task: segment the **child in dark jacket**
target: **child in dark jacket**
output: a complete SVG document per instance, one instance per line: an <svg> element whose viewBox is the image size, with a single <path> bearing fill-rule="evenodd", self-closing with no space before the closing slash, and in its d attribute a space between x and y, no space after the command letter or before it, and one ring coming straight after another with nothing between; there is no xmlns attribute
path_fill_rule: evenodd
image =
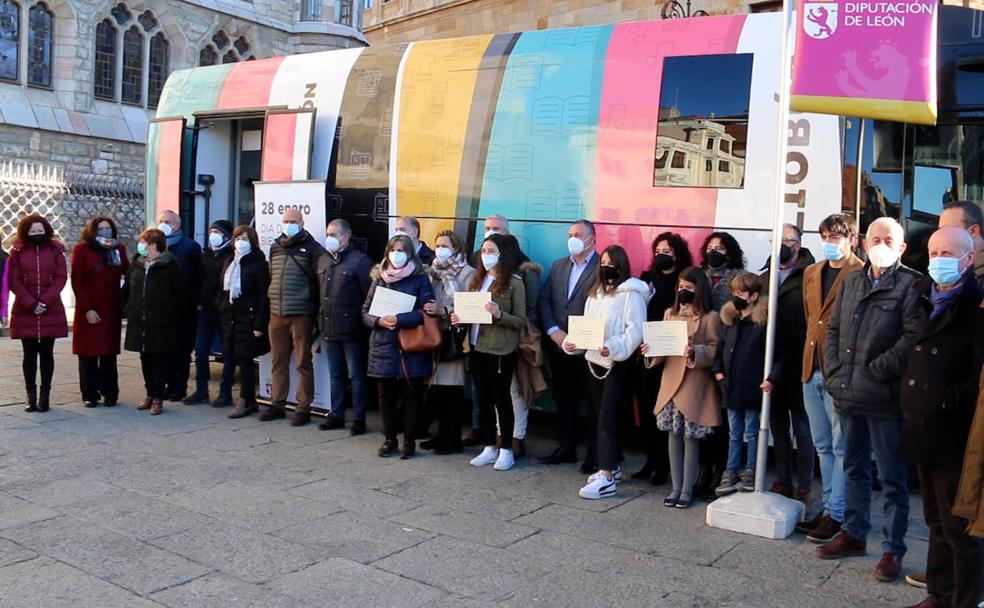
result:
<svg viewBox="0 0 984 608"><path fill-rule="evenodd" d="M726 470L715 493L720 497L739 491L754 491L758 430L760 419L762 391L768 392L772 390L774 380L780 376L782 357L775 356L770 374L763 381L767 310L767 301L762 296L762 283L757 275L745 272L730 280L732 298L720 312L724 333L723 347L718 350L712 373L723 389L723 405L727 408L730 430L730 439ZM742 457L743 442L748 442L744 468L739 474Z"/></svg>

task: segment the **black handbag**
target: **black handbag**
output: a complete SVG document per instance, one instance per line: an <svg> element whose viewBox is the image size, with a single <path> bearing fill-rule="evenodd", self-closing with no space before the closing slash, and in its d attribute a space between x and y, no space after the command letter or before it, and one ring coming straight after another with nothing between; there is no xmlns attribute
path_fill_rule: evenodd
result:
<svg viewBox="0 0 984 608"><path fill-rule="evenodd" d="M442 329L443 338L442 343L437 355L438 362L449 362L459 360L465 357L464 346L464 341L467 335L467 328L463 326L455 326L449 324Z"/></svg>

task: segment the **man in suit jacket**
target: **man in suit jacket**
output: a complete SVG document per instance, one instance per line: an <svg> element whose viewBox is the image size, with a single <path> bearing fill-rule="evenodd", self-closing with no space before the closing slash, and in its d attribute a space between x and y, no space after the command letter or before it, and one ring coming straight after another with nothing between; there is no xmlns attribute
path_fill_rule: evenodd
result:
<svg viewBox="0 0 984 608"><path fill-rule="evenodd" d="M552 265L538 301L542 333L550 338L546 343L552 371L552 389L557 411L559 431L559 447L539 461L545 464L576 463L576 423L579 411L579 400L586 398L588 391L587 375L583 356L569 356L562 351L562 344L567 335L569 315L582 315L589 292L596 280L599 256L595 251L595 226L585 218L573 222L568 232L568 250L571 256L558 259ZM594 444L596 422L588 406L588 450L581 470L589 473L596 470Z"/></svg>
<svg viewBox="0 0 984 608"><path fill-rule="evenodd" d="M806 533L808 541L818 543L828 541L839 531L844 519L844 445L839 419L834 410L833 398L826 388L822 366L828 323L844 277L863 268L863 263L853 252L857 242L857 231L854 218L845 214L834 214L824 219L818 228L822 240L821 261L807 267L803 274L803 301L806 320L806 339L804 344L801 376L803 401L809 421L811 434L821 465L822 495L821 508L817 516L802 522L797 529Z"/></svg>

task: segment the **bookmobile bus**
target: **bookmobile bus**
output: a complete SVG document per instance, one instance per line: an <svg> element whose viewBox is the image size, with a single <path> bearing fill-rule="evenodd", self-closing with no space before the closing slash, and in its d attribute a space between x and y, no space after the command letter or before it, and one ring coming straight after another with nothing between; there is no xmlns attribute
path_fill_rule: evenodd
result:
<svg viewBox="0 0 984 608"><path fill-rule="evenodd" d="M947 198L984 199L984 12L958 7L939 8L939 124L932 127L813 114L792 113L786 133L777 133L781 13L717 16L490 35L297 55L177 71L168 78L147 142L147 219L152 224L160 209L176 210L196 239L203 243L209 222L222 218L255 225L265 251L279 232L280 216L288 205L302 209L308 231L321 238L327 222L340 216L352 223L356 245L378 260L398 216L418 217L425 242L441 229L454 228L474 248L485 215L504 214L528 256L544 265L565 254L569 222L582 216L597 222L599 248L617 242L629 250L635 274L648 265L651 238L666 229L682 233L696 250L712 229L734 233L747 254L749 269L760 269L768 256L771 226L777 138L788 137L784 218L805 229L804 246L817 248L816 227L824 216L843 210L857 214L862 232L873 218L891 214L903 223L911 243L905 263L925 268L925 240ZM327 402L327 372L318 369L318 406ZM267 394L265 366L261 360L261 394Z"/></svg>

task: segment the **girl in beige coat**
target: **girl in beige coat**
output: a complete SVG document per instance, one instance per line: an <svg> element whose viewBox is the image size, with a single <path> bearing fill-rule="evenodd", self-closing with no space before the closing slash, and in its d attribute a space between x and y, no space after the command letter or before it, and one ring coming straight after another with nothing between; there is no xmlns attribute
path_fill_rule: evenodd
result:
<svg viewBox="0 0 984 608"><path fill-rule="evenodd" d="M664 320L682 320L688 323L689 343L683 356L661 357L646 357L646 367L652 367L664 363L661 386L654 408L658 429L669 432L669 456L673 490L663 503L668 507L685 508L689 507L699 467L699 441L711 433L712 428L722 424L719 394L710 371L714 362L721 334L721 327L718 315L712 308L709 283L704 273L696 267L689 267L679 275L675 305L666 312ZM648 346L644 343L640 350L645 355Z"/></svg>

